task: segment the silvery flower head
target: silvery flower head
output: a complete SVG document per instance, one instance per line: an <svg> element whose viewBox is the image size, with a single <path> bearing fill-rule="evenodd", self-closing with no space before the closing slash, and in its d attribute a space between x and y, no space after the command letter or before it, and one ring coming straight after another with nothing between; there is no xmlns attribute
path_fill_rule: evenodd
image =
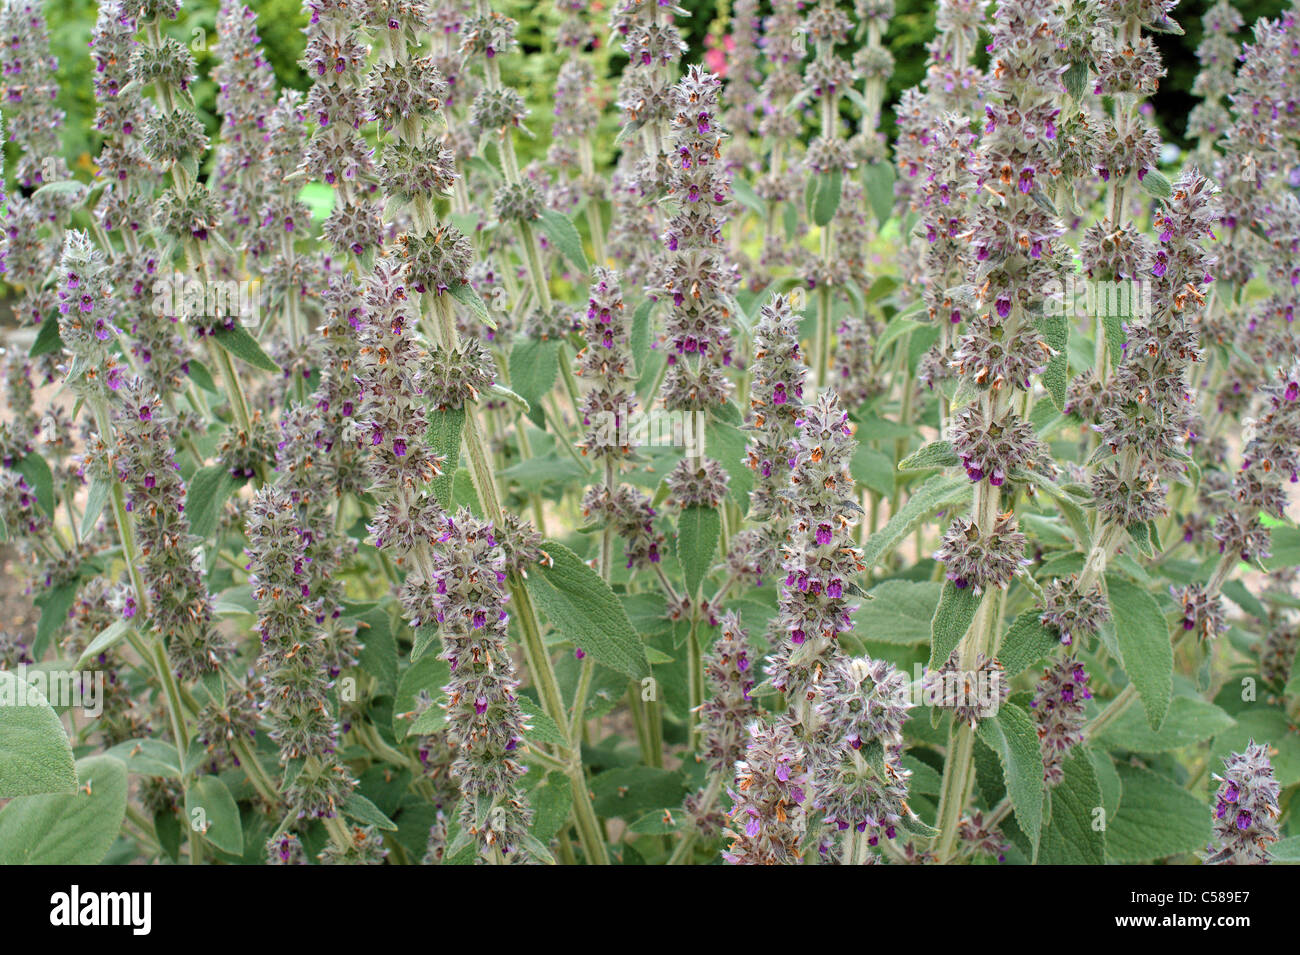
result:
<svg viewBox="0 0 1300 955"><path fill-rule="evenodd" d="M1206 860L1207 864L1267 864L1271 859L1269 846L1280 838L1278 827L1280 789L1265 746L1257 744L1252 738L1244 751L1231 754L1225 758L1223 774L1214 774L1213 779L1219 782L1213 816L1215 844Z"/></svg>
<svg viewBox="0 0 1300 955"><path fill-rule="evenodd" d="M910 772L901 765L902 727L911 706L905 673L885 662L865 657L835 660L823 675L816 746L821 752L817 760L813 780L814 805L823 810L826 820L841 830L853 828L860 832L879 830L892 840L897 823L909 812L905 803Z"/></svg>
<svg viewBox="0 0 1300 955"><path fill-rule="evenodd" d="M748 726L758 715L757 705L750 699L750 690L754 687L757 658L749 646L748 635L735 612L728 612L720 619L720 634L704 660L705 674L711 689L708 699L701 706L700 722L703 736L701 750L712 774L728 774L744 752Z"/></svg>
<svg viewBox="0 0 1300 955"><path fill-rule="evenodd" d="M864 569L850 532L859 512L849 465L855 446L848 417L834 391L827 391L806 408L791 449L788 506L791 519L783 566L785 576L779 602L781 623L790 640L776 652L768 668L774 682L801 710L815 694L816 671L833 657L839 634L851 628L850 591L854 576Z"/></svg>
<svg viewBox="0 0 1300 955"><path fill-rule="evenodd" d="M1088 675L1082 663L1071 657L1065 657L1057 660L1044 670L1036 688L1031 704L1042 751L1045 781L1053 787L1064 780L1063 763L1070 750L1084 741L1085 701L1092 698L1088 686Z"/></svg>
<svg viewBox="0 0 1300 955"><path fill-rule="evenodd" d="M736 763L735 788L728 836L732 841L722 854L726 863L742 865L778 865L797 864L800 860L800 846L807 827L807 778L802 747L786 723L767 724L757 720L749 726L749 738L744 757Z"/></svg>
<svg viewBox="0 0 1300 955"><path fill-rule="evenodd" d="M438 624L443 646L441 657L450 664L450 681L446 687L448 735L460 750L451 771L464 795L461 814L462 829L474 837L482 856L499 850L509 862L528 857L523 842L532 815L519 781L526 771L517 754L527 727L517 696L518 683L507 640L506 555L491 525L485 524L463 509L448 520L434 552L432 578L409 574L402 599L413 626L425 622L419 615L429 611Z"/></svg>
<svg viewBox="0 0 1300 955"><path fill-rule="evenodd" d="M770 302L762 306L755 330L751 382L750 409L747 425L753 433L747 447L747 463L755 475L755 486L750 499L751 513L756 520L772 515L779 508L781 492L788 482L790 471L787 463L790 441L797 429L804 403L804 391L808 370L802 359L798 337L798 317L792 308L790 296L774 295Z"/></svg>
<svg viewBox="0 0 1300 955"><path fill-rule="evenodd" d="M59 334L73 356L73 364L69 373L76 392L89 400L101 403L122 385L122 372L109 344L120 334L114 323L114 298L104 257L83 231L69 231L66 236L60 267Z"/></svg>

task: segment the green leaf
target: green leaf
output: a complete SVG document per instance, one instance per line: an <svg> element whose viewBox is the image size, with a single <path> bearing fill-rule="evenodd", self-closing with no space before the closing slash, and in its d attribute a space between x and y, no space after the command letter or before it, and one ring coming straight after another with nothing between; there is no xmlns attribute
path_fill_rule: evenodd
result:
<svg viewBox="0 0 1300 955"><path fill-rule="evenodd" d="M928 444L904 458L897 466L899 471L923 471L958 466L961 462L950 441L940 440Z"/></svg>
<svg viewBox="0 0 1300 955"><path fill-rule="evenodd" d="M905 831L920 838L929 839L940 836L940 830L926 823L910 809L900 817L899 826Z"/></svg>
<svg viewBox="0 0 1300 955"><path fill-rule="evenodd" d="M25 479L36 495L40 507L51 517L55 516L56 503L53 477L50 467L43 457L35 452L29 452L13 466Z"/></svg>
<svg viewBox="0 0 1300 955"><path fill-rule="evenodd" d="M842 173L838 168L830 172L817 175L812 210L812 220L818 227L824 227L832 220L840 202L842 190Z"/></svg>
<svg viewBox="0 0 1300 955"><path fill-rule="evenodd" d="M1271 556L1262 561L1264 567L1269 570L1283 569L1300 565L1300 529L1284 526L1274 526L1269 529L1271 538Z"/></svg>
<svg viewBox="0 0 1300 955"><path fill-rule="evenodd" d="M542 784L530 793L530 800L534 813L531 831L534 836L543 841L548 841L556 836L568 818L572 803L572 790L568 779L560 773L550 773Z"/></svg>
<svg viewBox="0 0 1300 955"><path fill-rule="evenodd" d="M398 826L390 819L371 801L357 792L353 792L342 806L344 814L364 825L388 831L397 831Z"/></svg>
<svg viewBox="0 0 1300 955"><path fill-rule="evenodd" d="M732 187L734 196L737 201L755 213L761 220L766 221L767 215L767 206L765 201L758 195L747 181L738 177L732 180Z"/></svg>
<svg viewBox="0 0 1300 955"><path fill-rule="evenodd" d="M548 209L541 212L540 227L560 253L582 272L586 273L590 268L578 231L570 219L556 210Z"/></svg>
<svg viewBox="0 0 1300 955"><path fill-rule="evenodd" d="M434 702L426 714L435 710L441 713L439 702L444 696L442 689L450 680L450 669L448 663L435 655L426 654L402 673L394 699L393 714L393 732L399 742L413 732L413 721L406 716L415 711L417 698L422 690L426 691Z"/></svg>
<svg viewBox="0 0 1300 955"><path fill-rule="evenodd" d="M216 529L224 504L240 483L223 464L218 463L202 468L193 475L185 499L185 511L190 521L191 531L202 539L207 540Z"/></svg>
<svg viewBox="0 0 1300 955"><path fill-rule="evenodd" d="M1116 314L1104 314L1102 318L1102 324L1107 344L1107 357L1113 370L1118 368L1122 361L1125 336L1122 317Z"/></svg>
<svg viewBox="0 0 1300 955"><path fill-rule="evenodd" d="M558 358L561 342L557 340L545 340L521 339L512 346L509 358L509 369L512 388L532 406L528 416L540 428L546 427L541 401L554 387L559 375Z"/></svg>
<svg viewBox="0 0 1300 955"><path fill-rule="evenodd" d="M635 369L638 374L644 370L650 349L652 328L651 321L655 304L654 300L646 299L636 309L633 316L629 340L629 345L635 364Z"/></svg>
<svg viewBox="0 0 1300 955"><path fill-rule="evenodd" d="M1274 863L1291 864L1300 864L1300 834L1280 840L1270 847L1271 858Z"/></svg>
<svg viewBox="0 0 1300 955"><path fill-rule="evenodd" d="M669 810L648 813L629 825L626 831L640 835L666 835L679 831L681 822L685 814L679 812L677 817L673 816L673 811Z"/></svg>
<svg viewBox="0 0 1300 955"><path fill-rule="evenodd" d="M52 314L42 320L39 330L29 352L29 357L38 357L46 354L62 352L65 347L60 335L58 321Z"/></svg>
<svg viewBox="0 0 1300 955"><path fill-rule="evenodd" d="M1077 748L1063 764L1064 779L1050 791L1051 814L1042 831L1037 862L1043 865L1102 865L1105 861L1106 834L1103 796L1092 762L1086 749Z"/></svg>
<svg viewBox="0 0 1300 955"><path fill-rule="evenodd" d="M677 555L682 565L687 594L694 595L713 562L721 527L720 515L717 508L694 505L683 509L677 523L678 536L677 543Z"/></svg>
<svg viewBox="0 0 1300 955"><path fill-rule="evenodd" d="M1060 646L1060 639L1056 634L1040 622L1041 611L1036 608L1031 608L1018 615L1001 642L998 653L998 660L1005 666L1005 675L1008 679L1022 672Z"/></svg>
<svg viewBox="0 0 1300 955"><path fill-rule="evenodd" d="M894 189L895 170L891 162L879 161L868 166L864 172L865 185L868 198L879 225L883 225L891 216L895 200Z"/></svg>
<svg viewBox="0 0 1300 955"><path fill-rule="evenodd" d="M153 819L155 835L157 835L160 846L174 864L180 860L181 830L180 816L169 806L154 813Z"/></svg>
<svg viewBox="0 0 1300 955"><path fill-rule="evenodd" d="M1133 708L1128 709L1106 729L1098 741L1098 745L1141 753L1157 753L1180 749L1226 732L1235 725L1235 720L1228 713L1211 703L1192 697L1179 696L1172 699L1168 716L1159 732L1153 731L1140 713Z"/></svg>
<svg viewBox="0 0 1300 955"><path fill-rule="evenodd" d="M1041 749L1034 723L1025 710L1012 703L1004 703L994 718L980 721L977 730L979 738L997 755L1002 766L1005 784L1014 808L1017 823L1030 840L1032 855L1037 853L1043 818L1044 783Z"/></svg>
<svg viewBox="0 0 1300 955"><path fill-rule="evenodd" d="M233 855L242 855L244 847L241 819L237 805L225 783L217 776L206 775L198 777L191 782L185 794L185 812L187 824L200 833L216 848Z"/></svg>
<svg viewBox="0 0 1300 955"><path fill-rule="evenodd" d="M1124 668L1139 695L1149 724L1153 730L1159 730L1168 710L1172 693L1173 671L1173 652L1166 621L1158 605L1147 591L1115 574L1107 574L1106 579L1112 615Z"/></svg>
<svg viewBox="0 0 1300 955"><path fill-rule="evenodd" d="M552 718L542 710L539 704L529 697L521 695L517 699L530 727L525 735L530 742L566 747L571 743Z"/></svg>
<svg viewBox="0 0 1300 955"><path fill-rule="evenodd" d="M363 644L358 659L361 669L375 678L380 694L392 694L396 692L398 672L398 652L388 613L381 607L375 607L358 616L357 638Z"/></svg>
<svg viewBox="0 0 1300 955"><path fill-rule="evenodd" d="M75 765L79 788L73 793L24 796L13 799L0 812L0 865L36 864L43 865L94 865L102 861L117 838L125 815L128 776L121 762L105 754L79 760Z"/></svg>
<svg viewBox="0 0 1300 955"><path fill-rule="evenodd" d="M198 360L191 357L188 361L188 375L198 387L211 394L219 394L219 390L210 372L204 364Z"/></svg>
<svg viewBox="0 0 1300 955"><path fill-rule="evenodd" d="M78 196L82 193L88 191L88 186L75 178L47 183L38 188L33 194L33 199L38 196L46 198L54 196Z"/></svg>
<svg viewBox="0 0 1300 955"><path fill-rule="evenodd" d="M681 805L685 789L685 780L680 772L643 766L607 770L592 777L590 787L594 795L594 807L597 815L634 820L647 810L673 808Z"/></svg>
<svg viewBox="0 0 1300 955"><path fill-rule="evenodd" d="M121 641L130 630L132 625L129 620L123 618L117 620L98 633L87 646L80 656L77 662L77 667L81 668L100 654L105 652Z"/></svg>
<svg viewBox="0 0 1300 955"><path fill-rule="evenodd" d="M80 523L80 533L83 538L91 534L109 495L111 486L111 480L100 478L94 478L91 483L88 492L86 507Z"/></svg>
<svg viewBox="0 0 1300 955"><path fill-rule="evenodd" d="M491 385L488 390L489 393L505 399L513 404L526 415L531 415L532 409L531 404L521 396L498 382Z"/></svg>
<svg viewBox="0 0 1300 955"><path fill-rule="evenodd" d="M1089 73L1088 63L1084 61L1075 61L1070 64L1063 77L1064 84L1070 96L1077 102L1083 102L1086 92L1086 84Z"/></svg>
<svg viewBox="0 0 1300 955"><path fill-rule="evenodd" d="M878 353L882 353L895 342L926 326L903 316L900 314L891 319L873 346L874 350ZM859 436L859 440L867 440L878 436L868 434ZM912 436L910 429L906 436Z"/></svg>
<svg viewBox="0 0 1300 955"><path fill-rule="evenodd" d="M213 337L227 352L254 367L269 372L277 372L281 369L263 350L247 329L237 323L232 328L220 327L215 330Z"/></svg>
<svg viewBox="0 0 1300 955"><path fill-rule="evenodd" d="M850 463L850 472L855 482L864 486L882 497L889 497L894 489L895 472L894 463L891 457L865 444L858 444Z"/></svg>
<svg viewBox="0 0 1300 955"><path fill-rule="evenodd" d="M459 468L456 473L453 482L453 502L456 508L466 507L477 517L482 518L483 512L470 472L465 468Z"/></svg>
<svg viewBox="0 0 1300 955"><path fill-rule="evenodd" d="M728 423L710 417L705 426L705 446L709 454L729 475L727 493L743 512L747 511L749 494L753 486L753 473L746 463L747 457L746 450L747 440L745 433Z"/></svg>
<svg viewBox="0 0 1300 955"><path fill-rule="evenodd" d="M461 434L465 418L465 410L461 409L430 410L427 438L433 453L444 457L440 474L434 477L431 487L433 494L445 510L452 510L452 487L460 456Z"/></svg>
<svg viewBox="0 0 1300 955"><path fill-rule="evenodd" d="M479 320L492 329L496 329L497 325L487 306L474 288L467 282L450 287L447 291L453 298L473 311Z"/></svg>
<svg viewBox="0 0 1300 955"><path fill-rule="evenodd" d="M931 625L931 651L928 665L932 669L940 667L946 662L972 623L984 595L976 595L971 588L959 588L951 581L944 581L940 598Z"/></svg>
<svg viewBox="0 0 1300 955"><path fill-rule="evenodd" d="M70 741L58 716L39 690L8 671L0 670L0 798L71 792L76 788L77 778Z"/></svg>
<svg viewBox="0 0 1300 955"><path fill-rule="evenodd" d="M124 741L107 750L107 754L121 761L130 774L180 779L181 775L176 745L156 739L148 738Z"/></svg>
<svg viewBox="0 0 1300 955"><path fill-rule="evenodd" d="M42 610L33 647L34 658L39 659L52 636L66 624L80 586L80 580L76 579L46 591L32 602Z"/></svg>
<svg viewBox="0 0 1300 955"><path fill-rule="evenodd" d="M1221 592L1249 614L1264 619L1268 619L1268 611L1258 599L1250 592L1242 581L1234 579L1226 582L1222 585Z"/></svg>
<svg viewBox="0 0 1300 955"><path fill-rule="evenodd" d="M651 676L644 645L633 628L624 608L605 581L568 548L556 541L548 540L542 546L552 559L551 566L539 565L527 578L526 585L529 594L563 637L572 641L601 664L637 680Z"/></svg>
<svg viewBox="0 0 1300 955"><path fill-rule="evenodd" d="M1154 198L1161 199L1167 199L1172 196L1172 186L1168 178L1154 168L1149 168L1141 180L1142 189Z"/></svg>
<svg viewBox="0 0 1300 955"><path fill-rule="evenodd" d="M903 766L912 773L908 785L910 792L933 795L940 795L942 785L940 773L935 769L910 754L904 754L901 759Z"/></svg>
<svg viewBox="0 0 1300 955"><path fill-rule="evenodd" d="M1148 770L1121 763L1117 768L1123 787L1123 799L1118 813L1109 821L1106 837L1107 860L1114 863L1144 863L1205 849L1211 838L1211 807L1175 783Z"/></svg>
<svg viewBox="0 0 1300 955"><path fill-rule="evenodd" d="M1114 763L1109 754L1100 748L1087 747L1102 797L1102 803L1108 820L1114 817L1122 803L1122 784Z"/></svg>
<svg viewBox="0 0 1300 955"><path fill-rule="evenodd" d="M784 204L782 216L783 224L787 241L792 242L796 239L799 227L799 212L794 202L788 202Z"/></svg>
<svg viewBox="0 0 1300 955"><path fill-rule="evenodd" d="M863 603L855 615L855 631L862 639L901 645L927 644L931 638L931 626L943 587L939 582L900 580L884 580L869 591L870 600Z"/></svg>
<svg viewBox="0 0 1300 955"><path fill-rule="evenodd" d="M1059 411L1064 409L1069 378L1068 372L1069 322L1064 314L1043 314L1036 323L1048 346L1052 349L1053 353L1041 375L1041 380L1049 395L1053 404Z"/></svg>
<svg viewBox="0 0 1300 955"><path fill-rule="evenodd" d="M940 510L969 502L971 496L970 483L968 479L935 475L930 478L910 495L906 503L890 519L887 524L868 539L863 549L863 563L869 568L874 567L884 559L919 526Z"/></svg>
<svg viewBox="0 0 1300 955"><path fill-rule="evenodd" d="M523 850L530 855L535 863L545 865L557 865L556 861L547 846L530 833L525 833L520 836L520 844ZM630 850L631 846L625 846L625 851Z"/></svg>

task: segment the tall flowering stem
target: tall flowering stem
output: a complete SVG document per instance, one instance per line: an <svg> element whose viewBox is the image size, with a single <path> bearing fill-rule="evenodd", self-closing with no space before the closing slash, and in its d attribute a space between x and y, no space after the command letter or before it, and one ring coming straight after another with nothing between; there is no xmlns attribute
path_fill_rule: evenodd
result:
<svg viewBox="0 0 1300 955"><path fill-rule="evenodd" d="M763 21L762 51L768 68L759 89L763 114L758 123L758 132L769 152L765 169L754 182L755 192L768 203L768 215L764 225L760 265L769 270L784 265L801 266L805 251L800 244L787 242L778 225L778 214L782 203L799 201L801 185L796 160L791 155L797 139L801 118L789 106L802 88L800 64L807 51L801 33L800 0L773 0L770 13Z"/></svg>
<svg viewBox="0 0 1300 955"><path fill-rule="evenodd" d="M820 0L804 18L803 33L813 42L815 53L805 72L803 94L818 105L820 121L820 134L809 145L804 164L811 173L822 176L840 176L841 182L856 165L842 136L840 103L856 80L853 66L836 52L836 47L846 42L853 22L832 0ZM818 322L812 369L818 388L826 386L832 334L831 324L833 297L844 285L845 279L836 247L833 219L820 228L819 262L814 265L813 287L816 295Z"/></svg>
<svg viewBox="0 0 1300 955"><path fill-rule="evenodd" d="M216 276L211 261L213 244L223 249L230 248L220 236L222 213L219 201L197 174L209 140L195 111L191 88L195 75L194 59L186 46L165 34L165 24L178 18L181 0L153 0L142 5L139 25L144 40L132 56L132 78L143 87L152 88L159 109L148 118L143 138L145 155L159 169L171 172L171 188L157 205L156 220L164 248L170 253L179 249L205 289ZM186 316L198 337L207 343L209 356L220 370L234 416L237 440L247 440L254 434L253 414L230 353L212 338L218 327L232 328L236 318L232 315L191 314Z"/></svg>
<svg viewBox="0 0 1300 955"><path fill-rule="evenodd" d="M668 254L656 269L647 292L654 298L667 299L669 307L665 323L668 368L659 393L667 410L694 414L698 422L727 403L734 386L728 374L734 347L730 329L737 270L727 257L723 231L731 200L731 183L721 154L725 131L720 128L721 79L695 65L673 90L672 137L674 153L666 184L671 213L663 235ZM689 450L667 478L670 504L682 511L691 508L720 509L724 503L728 475L698 447ZM702 703L703 669L699 632L703 609L702 588L684 597L690 602L691 625L688 647L692 713ZM698 742L698 727L692 727L692 744Z"/></svg>
<svg viewBox="0 0 1300 955"><path fill-rule="evenodd" d="M461 830L476 840L480 858L489 861L526 862L530 857L528 828L532 814L519 782L526 770L516 756L527 727L516 695L517 685L507 639L506 555L491 526L475 520L465 509L448 519L434 556L429 606L438 622L443 646L442 657L450 665L451 679L446 689L449 737L459 752L450 770L464 796L461 812Z"/></svg>
<svg viewBox="0 0 1300 955"><path fill-rule="evenodd" d="M423 7L407 7L387 13L375 31L378 61L369 84L370 108L387 135L377 173L407 228L367 282L366 323L374 340L368 344L362 387L362 439L370 446L370 476L388 490L386 504L371 528L374 539L411 563L402 597L411 621L433 620L427 609L433 597L434 555L442 542L431 530L439 520L440 507L424 484L443 463L430 456L420 424L427 401L433 410L464 409L462 442L485 520L500 531L507 526L477 402L496 379L492 358L477 340L461 341L452 300L467 284L474 250L462 232L438 220L437 198L453 190L457 175L454 153L435 127L435 116L449 90L431 57L418 55L419 40L430 23ZM477 17L462 25L462 51L484 57L488 81L472 109L478 130L498 135L507 166L514 155L509 131L522 115L519 94L500 86L496 52L510 49L514 27L480 3ZM522 559L508 568L506 583L524 638L525 656L544 709L559 726L567 725L567 714L537 615L520 576L527 561ZM580 761L565 747L561 761L572 788L578 833L589 863L608 862ZM396 390L383 383L391 376L383 339L389 339L409 357ZM545 278L537 269L535 294L550 306ZM426 334L428 358L416 336L420 329ZM506 185L519 185L517 169Z"/></svg>
<svg viewBox="0 0 1300 955"><path fill-rule="evenodd" d="M1008 0L997 7L991 30L989 96L985 107L988 120L973 166L986 191L971 213L972 283L979 309L953 354L959 377L958 395L974 399L953 415L952 444L974 486L971 517L954 519L936 556L947 566L947 579L958 589L969 587L984 595L954 654L956 668L971 673L993 654L1001 598L1024 559L1025 537L1019 530L1013 509L1004 509L1003 496L1014 488L1013 471L1026 463L1048 458L1024 416L1028 410L1032 376L1043 369L1051 352L1034 322L1035 294L1061 273L1061 251L1056 246L1064 227L1034 196L1051 193L1056 172L1054 137L1063 68L1058 49L1063 21L1047 0ZM940 800L935 851L941 863L952 858L971 785L974 721L953 720Z"/></svg>
<svg viewBox="0 0 1300 955"><path fill-rule="evenodd" d="M830 684L822 680L843 658L838 636L852 629L850 592L856 575L865 569L851 531L859 510L849 466L855 448L848 416L834 391L826 391L805 408L792 444L790 484L785 490L790 519L782 566L784 576L779 598L779 625L774 629L786 637L771 655L767 670L773 686L783 694L790 710L777 717L800 747L812 782L828 773L827 763L839 760L842 737L830 726L826 706Z"/></svg>
<svg viewBox="0 0 1300 955"><path fill-rule="evenodd" d="M1280 791L1266 748L1251 739L1244 751L1231 754L1224 759L1224 771L1212 777L1219 782L1213 814L1214 835L1217 844L1205 860L1209 865L1266 864L1271 861L1270 845L1278 840L1279 795Z"/></svg>

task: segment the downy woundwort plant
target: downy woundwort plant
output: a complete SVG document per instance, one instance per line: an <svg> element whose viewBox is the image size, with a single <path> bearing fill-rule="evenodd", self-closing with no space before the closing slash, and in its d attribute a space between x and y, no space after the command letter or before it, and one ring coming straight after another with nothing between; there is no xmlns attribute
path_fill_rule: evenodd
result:
<svg viewBox="0 0 1300 955"><path fill-rule="evenodd" d="M15 773L0 750L0 859L236 864L1063 864L1281 862L1295 831L1295 478L1300 466L1300 346L1296 337L1299 21L1291 10L1234 40L1245 18L1221 2L1207 14L1189 156L1172 146L1156 34L1177 32L1168 0L944 0L922 50L911 12L883 0L723 4L704 50L687 46L689 9L654 0L507 8L484 0L306 0L301 51L279 50L258 4L106 0L85 24L95 116L73 131L40 4L0 3L1 108L9 141L0 260L17 328L3 331L0 519L29 601L0 639L0 686L69 669L106 684L102 710L55 707L20 755L49 774ZM65 812L82 810L34 837L14 816ZM891 71L924 65L924 82L894 100ZM186 29L215 22L215 44Z"/></svg>

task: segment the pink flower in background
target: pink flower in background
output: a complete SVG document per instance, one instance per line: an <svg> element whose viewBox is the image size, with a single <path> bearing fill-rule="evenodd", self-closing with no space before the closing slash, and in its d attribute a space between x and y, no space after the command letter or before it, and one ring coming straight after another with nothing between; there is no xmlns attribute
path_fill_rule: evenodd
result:
<svg viewBox="0 0 1300 955"><path fill-rule="evenodd" d="M736 47L734 36L729 34L723 37L720 46L716 37L712 35L706 36L706 44L708 48L704 54L704 58L709 70L721 77L725 77L727 73L727 57Z"/></svg>

